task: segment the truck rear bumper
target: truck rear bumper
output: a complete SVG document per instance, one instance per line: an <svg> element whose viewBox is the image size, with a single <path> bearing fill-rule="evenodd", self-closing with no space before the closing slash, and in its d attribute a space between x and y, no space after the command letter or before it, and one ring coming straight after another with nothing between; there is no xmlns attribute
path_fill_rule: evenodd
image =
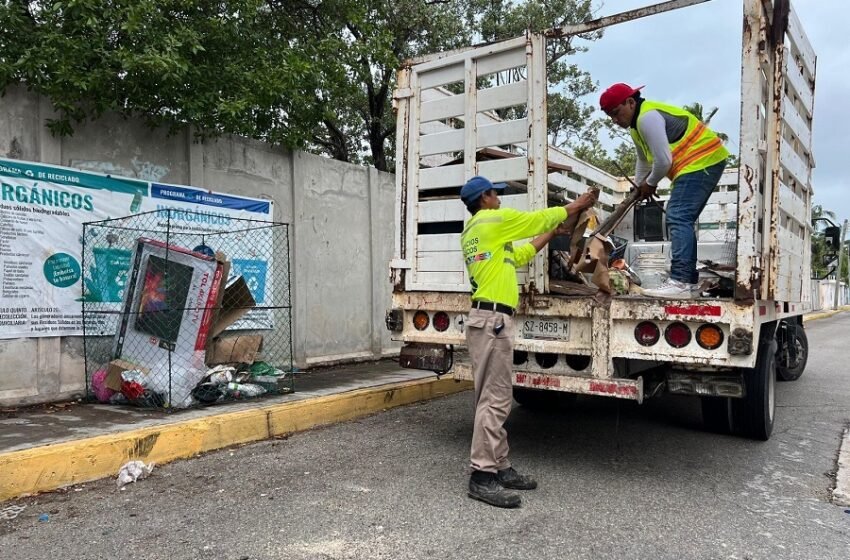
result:
<svg viewBox="0 0 850 560"><path fill-rule="evenodd" d="M512 382L514 386L559 391L582 394L602 396L632 400L642 403L644 399L644 386L642 376L635 379L598 378L561 375L549 375L535 372L521 371L514 370L512 374ZM455 379L472 381L472 371L469 363L456 363L452 369L452 373Z"/></svg>

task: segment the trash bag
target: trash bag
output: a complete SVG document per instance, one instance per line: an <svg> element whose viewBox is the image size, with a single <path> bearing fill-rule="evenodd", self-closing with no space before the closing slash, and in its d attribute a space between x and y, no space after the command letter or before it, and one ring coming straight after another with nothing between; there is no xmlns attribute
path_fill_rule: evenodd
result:
<svg viewBox="0 0 850 560"><path fill-rule="evenodd" d="M126 463L121 467L118 473L117 486L120 490L127 484L132 483L145 478L150 475L154 467L154 462L147 465L143 462L138 460L134 460Z"/></svg>

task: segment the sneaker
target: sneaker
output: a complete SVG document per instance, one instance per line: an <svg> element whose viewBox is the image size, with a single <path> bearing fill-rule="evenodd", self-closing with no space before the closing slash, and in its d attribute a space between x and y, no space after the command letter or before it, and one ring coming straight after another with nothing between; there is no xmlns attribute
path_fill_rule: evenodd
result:
<svg viewBox="0 0 850 560"><path fill-rule="evenodd" d="M685 283L673 279L669 279L656 289L646 289L642 290L642 294L646 296L652 297L672 299L690 299L694 297L694 293L697 288L696 284Z"/></svg>
<svg viewBox="0 0 850 560"><path fill-rule="evenodd" d="M468 494L472 498L500 508L513 508L521 506L521 499L519 495L507 491L497 480L497 474L488 472L476 471L470 476Z"/></svg>
<svg viewBox="0 0 850 560"><path fill-rule="evenodd" d="M496 477L499 484L508 489L523 490L532 490L537 488L537 482L529 476L520 474L512 467L498 471Z"/></svg>

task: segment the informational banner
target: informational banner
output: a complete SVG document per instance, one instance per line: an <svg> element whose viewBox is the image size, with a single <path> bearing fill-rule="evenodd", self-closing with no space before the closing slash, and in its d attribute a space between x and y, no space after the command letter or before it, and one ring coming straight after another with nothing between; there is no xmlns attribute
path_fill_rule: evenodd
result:
<svg viewBox="0 0 850 560"><path fill-rule="evenodd" d="M272 202L210 191L187 186L169 185L80 171L74 169L0 158L0 302L0 338L82 335L81 301L112 302L119 308L123 293L123 282L130 264L131 251L114 247L104 240L87 239L87 253L93 261L82 268L83 223L147 212L159 212L176 234L230 230L233 218L271 221L273 216ZM232 260L232 273L244 276L257 304L263 303L267 275L272 265L268 260L252 259L250 255L228 255Z"/></svg>

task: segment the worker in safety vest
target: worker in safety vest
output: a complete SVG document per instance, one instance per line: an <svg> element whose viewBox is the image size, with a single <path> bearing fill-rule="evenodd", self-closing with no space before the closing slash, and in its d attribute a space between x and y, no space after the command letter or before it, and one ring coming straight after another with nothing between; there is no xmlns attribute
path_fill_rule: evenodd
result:
<svg viewBox="0 0 850 560"><path fill-rule="evenodd" d="M600 108L619 126L629 130L637 151L635 179L644 198L652 198L659 182L665 176L672 181L671 194L666 210L666 221L671 241L671 266L669 279L658 288L642 290L645 295L675 299L686 299L698 295L698 274L696 269L697 245L694 225L720 179L729 153L718 136L689 112L678 107L642 98L639 89L618 82L605 90L600 97Z"/></svg>
<svg viewBox="0 0 850 560"><path fill-rule="evenodd" d="M505 188L504 184L493 184L485 177L475 176L461 188L461 198L471 215L461 235L461 247L472 290L472 305L465 327L474 383L475 413L470 458L471 476L468 487L468 496L498 507L518 507L521 502L520 496L507 490L532 490L538 485L531 477L516 473L508 459L507 435L503 425L511 410L514 327L513 317L519 298L516 268L524 266L554 237L557 227L571 215L575 217L596 202L599 192L591 190L567 205L526 212L510 208L500 208L499 191ZM537 236L531 242L514 246L513 242Z"/></svg>

